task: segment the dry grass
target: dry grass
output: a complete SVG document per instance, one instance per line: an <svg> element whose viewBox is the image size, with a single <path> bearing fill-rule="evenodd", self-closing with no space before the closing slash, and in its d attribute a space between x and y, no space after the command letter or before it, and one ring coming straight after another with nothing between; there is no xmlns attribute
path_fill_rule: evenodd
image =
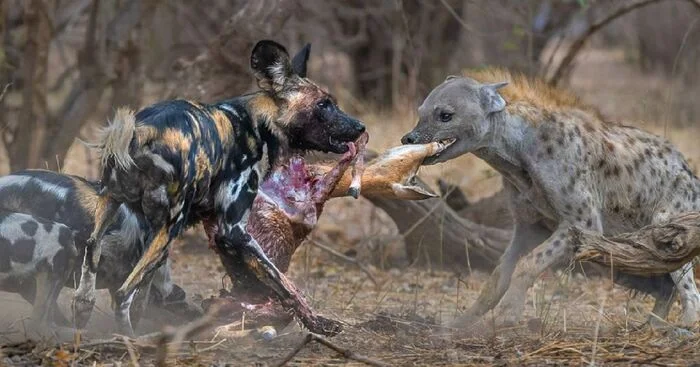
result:
<svg viewBox="0 0 700 367"><path fill-rule="evenodd" d="M479 336L449 338L437 325L449 320L471 304L486 276L477 272L468 277L452 273L392 266L405 263L399 235L390 220L365 200L339 199L329 203L313 237L343 253L356 253L376 279L376 286L365 273L351 265L339 264L337 259L313 246L302 246L293 259L290 275L306 293L319 313L347 322L346 331L331 340L337 345L376 360L400 366L547 365L685 365L700 362L700 334L683 337L634 329L646 320L654 301L649 297L633 296L625 289L613 286L609 280L565 273L545 274L530 291L523 324L515 328L470 330ZM643 76L626 66L617 51L587 52L582 54L570 85L588 103L600 107L607 116L637 121L662 121L658 123L636 123L642 127L668 137L690 160L696 171L700 155L697 129L682 129L664 123L664 117L674 115L665 108L668 82L659 77ZM193 366L227 363L234 365L275 365L299 344L306 335L296 325L292 325L270 342L204 333L193 343L186 343L172 361L172 365ZM135 360L142 365L151 365L155 357L154 348L133 342L132 357L125 342L79 347L69 342L59 347L49 339L2 348L0 364L19 363L57 365L128 364ZM207 250L203 240L195 236L178 242L173 251L175 281L190 293L207 297L218 292L222 271L217 258ZM471 156L463 156L449 163L421 169L421 176L431 183L439 176L460 185L472 200L491 194L501 189L501 179L486 164ZM385 112L364 111L362 117L367 122L371 136L369 148L380 150L399 144L399 138L415 124L414 106L407 106L399 111ZM288 365L361 365L317 344L309 344ZM3 306L15 305L14 319L0 319L0 344L23 337L22 325L13 321L27 313L25 304L14 295L0 294ZM86 165L84 147L75 145L65 171L94 177L93 162ZM106 310L101 324L93 325L87 338L110 338L102 332L114 327ZM146 331L158 330L158 326L151 325ZM671 318L677 318L677 306Z"/></svg>

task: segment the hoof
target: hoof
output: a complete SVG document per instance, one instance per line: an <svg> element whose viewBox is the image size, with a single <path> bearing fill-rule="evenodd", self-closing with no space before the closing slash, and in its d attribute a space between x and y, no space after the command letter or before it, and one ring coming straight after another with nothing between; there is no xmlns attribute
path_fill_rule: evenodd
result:
<svg viewBox="0 0 700 367"><path fill-rule="evenodd" d="M81 329L85 327L89 320L96 301L94 297L90 297L76 296L73 300L71 307L73 315L75 327Z"/></svg>
<svg viewBox="0 0 700 367"><path fill-rule="evenodd" d="M360 188L352 187L350 189L349 187L347 194L351 196L356 199L358 199L360 195Z"/></svg>

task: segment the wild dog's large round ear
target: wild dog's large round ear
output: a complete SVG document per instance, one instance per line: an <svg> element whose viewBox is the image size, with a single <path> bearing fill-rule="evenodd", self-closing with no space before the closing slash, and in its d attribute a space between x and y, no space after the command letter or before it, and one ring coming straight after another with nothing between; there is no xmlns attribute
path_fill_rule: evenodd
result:
<svg viewBox="0 0 700 367"><path fill-rule="evenodd" d="M250 64L257 80L260 88L269 92L279 92L285 84L287 80L292 74L292 68L289 55L285 47L273 41L267 40L261 40L255 46L251 54Z"/></svg>
<svg viewBox="0 0 700 367"><path fill-rule="evenodd" d="M498 89L505 87L509 82L499 82L501 83L486 84L480 87L480 101L483 108L487 115L493 113L502 111L506 106L506 102L498 92Z"/></svg>
<svg viewBox="0 0 700 367"><path fill-rule="evenodd" d="M309 58L311 45L309 42L293 57L291 64L292 64L292 69L293 73L303 78L305 78L307 74L307 63Z"/></svg>

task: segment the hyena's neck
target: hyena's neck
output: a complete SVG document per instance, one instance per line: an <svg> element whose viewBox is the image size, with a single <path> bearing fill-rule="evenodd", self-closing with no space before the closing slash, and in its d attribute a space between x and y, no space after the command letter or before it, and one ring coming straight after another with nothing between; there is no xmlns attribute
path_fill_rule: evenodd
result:
<svg viewBox="0 0 700 367"><path fill-rule="evenodd" d="M524 163L522 159L524 146L524 141L529 129L533 128L528 123L518 116L513 116L504 111L491 117L491 128L485 139L485 144L480 148L474 151L474 154L485 161L520 190L526 190L532 185Z"/></svg>

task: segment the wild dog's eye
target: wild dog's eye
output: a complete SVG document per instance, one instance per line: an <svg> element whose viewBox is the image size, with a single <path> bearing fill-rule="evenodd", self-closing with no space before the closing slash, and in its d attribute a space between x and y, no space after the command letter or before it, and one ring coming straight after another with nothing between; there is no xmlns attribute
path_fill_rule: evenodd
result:
<svg viewBox="0 0 700 367"><path fill-rule="evenodd" d="M440 121L445 122L450 122L453 116L453 113L443 112L442 111L439 116Z"/></svg>
<svg viewBox="0 0 700 367"><path fill-rule="evenodd" d="M317 103L317 106L322 109L329 107L331 105L331 101L329 99L325 99Z"/></svg>

